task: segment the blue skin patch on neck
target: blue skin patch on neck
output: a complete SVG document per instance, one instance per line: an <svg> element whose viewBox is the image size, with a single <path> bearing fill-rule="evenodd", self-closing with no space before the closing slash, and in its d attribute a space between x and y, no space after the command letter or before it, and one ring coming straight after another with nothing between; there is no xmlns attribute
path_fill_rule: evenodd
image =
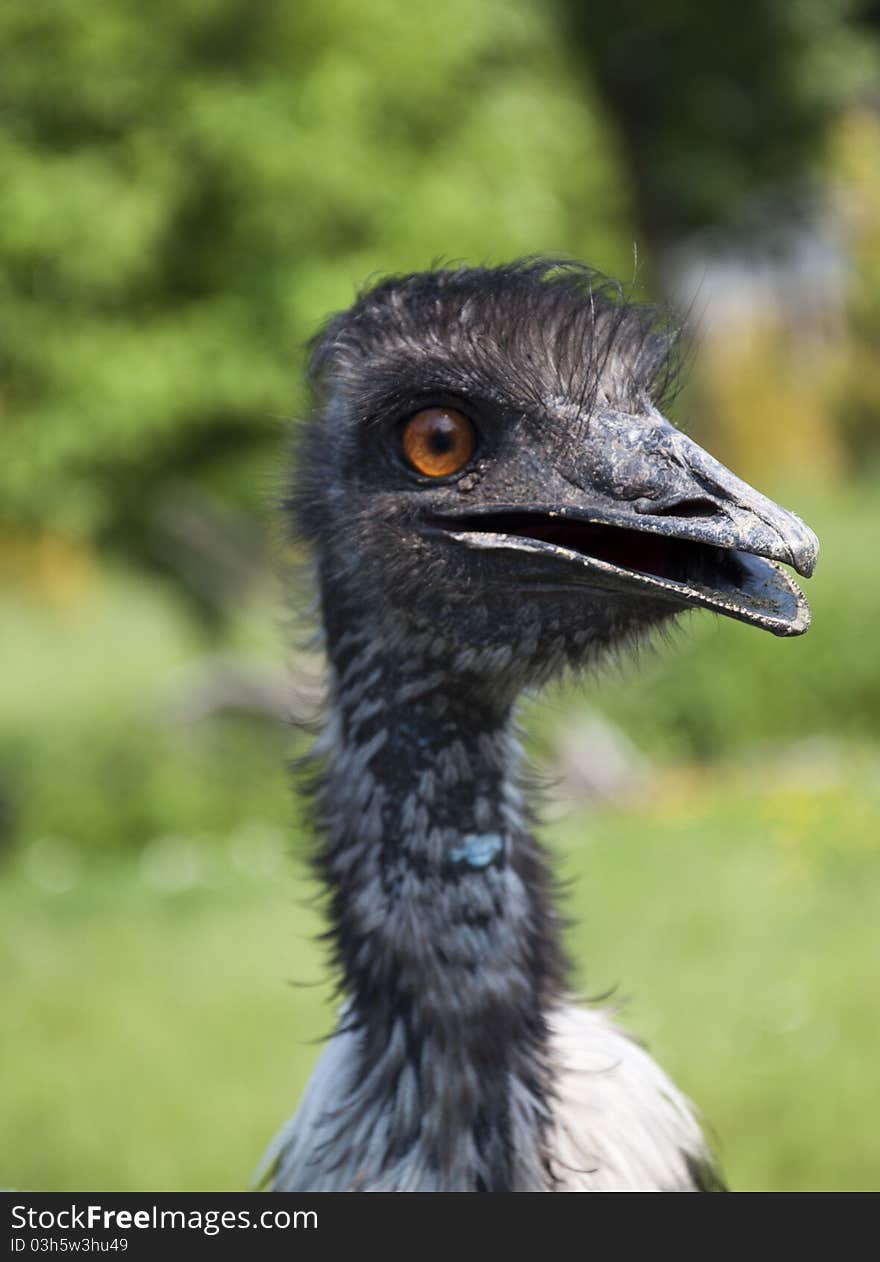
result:
<svg viewBox="0 0 880 1262"><path fill-rule="evenodd" d="M460 846L450 850L447 855L453 864L464 864L475 869L481 869L487 867L504 849L505 843L503 837L496 833L467 835Z"/></svg>

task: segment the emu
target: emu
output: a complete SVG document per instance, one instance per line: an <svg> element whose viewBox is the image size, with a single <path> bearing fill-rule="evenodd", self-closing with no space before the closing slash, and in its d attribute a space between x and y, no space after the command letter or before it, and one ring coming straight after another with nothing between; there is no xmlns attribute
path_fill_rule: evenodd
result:
<svg viewBox="0 0 880 1262"><path fill-rule="evenodd" d="M661 409L677 376L677 333L651 308L630 303L619 288L578 263L531 259L495 268L447 268L383 281L330 321L313 344L310 375L316 410L303 426L288 510L314 555L323 638L329 665L329 713L309 760L318 870L327 893L333 961L343 998L339 1019L294 1116L269 1150L270 1183L281 1191L717 1190L723 1186L692 1106L651 1058L602 1011L573 1004L552 879L525 801L515 715L519 696L563 672L577 672L642 639L691 607L705 608L784 637L801 634L810 624L807 602L779 561L809 577L819 546L808 527L733 475L664 418Z"/></svg>

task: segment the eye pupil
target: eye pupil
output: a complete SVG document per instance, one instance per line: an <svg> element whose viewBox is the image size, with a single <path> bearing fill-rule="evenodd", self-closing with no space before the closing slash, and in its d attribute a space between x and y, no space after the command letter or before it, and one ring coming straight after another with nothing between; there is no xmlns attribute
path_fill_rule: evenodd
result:
<svg viewBox="0 0 880 1262"><path fill-rule="evenodd" d="M403 452L412 468L423 475L436 478L446 477L459 471L470 461L476 449L476 434L473 424L463 413L451 408L426 408L412 416L403 427L402 442Z"/></svg>

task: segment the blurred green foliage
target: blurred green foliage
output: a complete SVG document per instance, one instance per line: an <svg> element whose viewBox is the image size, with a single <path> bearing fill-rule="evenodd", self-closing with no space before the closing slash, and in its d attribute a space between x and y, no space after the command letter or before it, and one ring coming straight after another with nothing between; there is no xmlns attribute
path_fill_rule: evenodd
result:
<svg viewBox="0 0 880 1262"><path fill-rule="evenodd" d="M165 479L195 476L252 506L263 493L296 392L300 343L374 271L428 266L436 256L502 259L542 248L579 253L610 269L625 262L628 246L625 188L602 117L585 102L547 12L523 0L451 1L446 6L229 0L184 0L145 11L135 0L49 0L39 6L13 0L0 9L0 326L0 519L104 537L134 548L149 525L149 506Z"/></svg>
<svg viewBox="0 0 880 1262"><path fill-rule="evenodd" d="M171 484L197 484L252 512L272 486L287 417L302 406L300 347L326 313L349 302L355 289L376 272L424 267L439 257L494 261L539 250L572 253L627 279L633 272L633 239L664 246L687 229L729 218L750 188L815 175L832 123L879 66L878 45L858 5L756 1L728 12L689 0L672 5L538 4L531 0L452 0L445 6L228 0L184 0L145 11L135 0L95 0L85 9L71 0L8 0L0 18L0 531L47 529L113 546L134 559L164 562L155 519ZM855 301L866 336L876 333L877 284L862 280ZM847 382L878 379L861 361L843 374Z"/></svg>

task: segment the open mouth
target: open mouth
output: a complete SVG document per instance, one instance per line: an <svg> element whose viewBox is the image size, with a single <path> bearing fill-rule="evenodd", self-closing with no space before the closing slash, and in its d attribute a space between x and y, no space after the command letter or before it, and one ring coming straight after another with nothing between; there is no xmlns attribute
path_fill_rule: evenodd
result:
<svg viewBox="0 0 880 1262"><path fill-rule="evenodd" d="M558 583L558 563L568 563L567 583L617 591L649 590L656 596L681 606L702 606L785 637L802 634L810 624L809 607L799 587L778 562L759 554L709 541L717 529L711 516L690 523L663 518L640 520L638 527L578 518L552 510L501 510L461 516L432 517L427 524L431 532L440 532L462 544L482 550L501 549L531 554L539 561L555 563L553 574ZM683 533L692 530L702 539ZM547 573L547 564L538 570Z"/></svg>

